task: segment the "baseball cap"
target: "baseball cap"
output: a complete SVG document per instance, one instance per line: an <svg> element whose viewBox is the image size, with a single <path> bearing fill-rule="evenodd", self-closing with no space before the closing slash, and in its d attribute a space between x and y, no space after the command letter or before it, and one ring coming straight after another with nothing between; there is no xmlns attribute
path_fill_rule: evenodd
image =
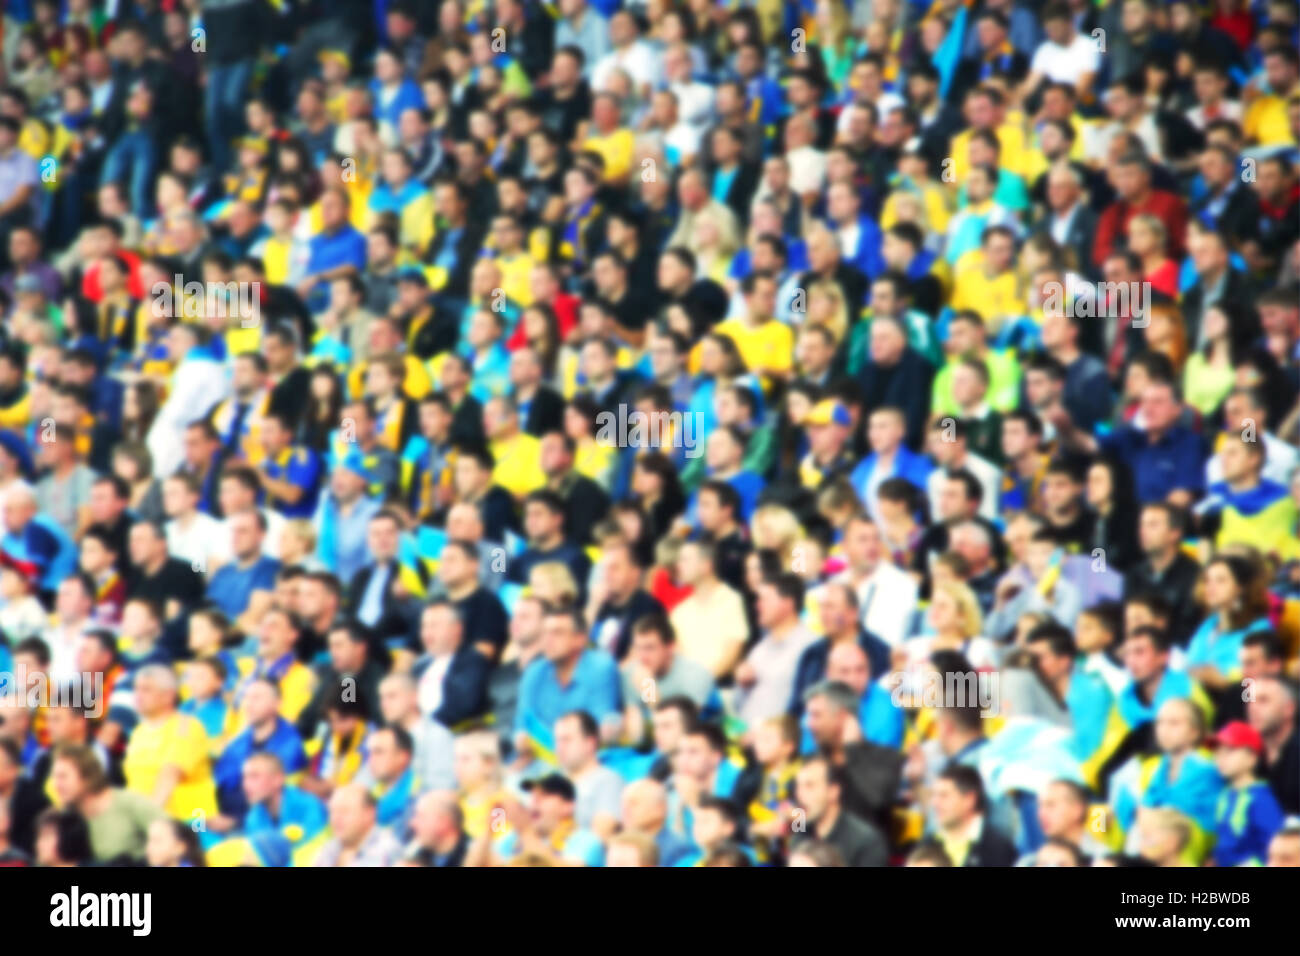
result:
<svg viewBox="0 0 1300 956"><path fill-rule="evenodd" d="M805 420L805 425L827 425L834 424L846 427L851 426L851 419L848 411L842 403L832 399L823 399L817 403L809 413Z"/></svg>
<svg viewBox="0 0 1300 956"><path fill-rule="evenodd" d="M338 49L326 49L319 52L317 56L318 61L322 62L335 61L340 63L347 69L351 70L351 58L345 51Z"/></svg>
<svg viewBox="0 0 1300 956"><path fill-rule="evenodd" d="M372 483L374 479L371 471L367 466L363 456L358 449L352 448L338 462L338 467L350 471L359 476L368 484Z"/></svg>
<svg viewBox="0 0 1300 956"><path fill-rule="evenodd" d="M526 781L520 786L526 791L539 790L544 794L562 797L571 802L576 800L576 791L572 781L560 774L553 773L538 779Z"/></svg>
<svg viewBox="0 0 1300 956"><path fill-rule="evenodd" d="M1219 746L1248 749L1257 754L1262 754L1264 747L1263 742L1259 733L1245 721L1230 721L1215 735L1214 739Z"/></svg>

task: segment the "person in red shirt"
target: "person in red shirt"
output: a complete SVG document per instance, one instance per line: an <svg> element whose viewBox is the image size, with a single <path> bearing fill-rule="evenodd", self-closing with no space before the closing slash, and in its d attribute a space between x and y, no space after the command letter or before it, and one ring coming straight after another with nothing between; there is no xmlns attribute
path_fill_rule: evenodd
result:
<svg viewBox="0 0 1300 956"><path fill-rule="evenodd" d="M1183 256L1187 221L1187 208L1185 202L1175 194L1153 188L1150 159L1139 153L1129 153L1121 158L1112 172L1112 183L1119 195L1104 211L1099 220L1094 240L1093 261L1100 263L1105 261L1127 233L1130 220L1141 214L1150 214L1165 224L1167 253L1176 262Z"/></svg>

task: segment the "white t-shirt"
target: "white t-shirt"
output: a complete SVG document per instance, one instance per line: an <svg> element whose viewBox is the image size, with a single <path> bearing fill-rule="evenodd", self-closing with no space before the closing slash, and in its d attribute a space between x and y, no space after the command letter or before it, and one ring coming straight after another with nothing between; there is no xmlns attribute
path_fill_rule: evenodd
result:
<svg viewBox="0 0 1300 956"><path fill-rule="evenodd" d="M1075 85L1082 76L1089 73L1095 74L1099 67L1100 57L1096 42L1091 37L1076 33L1069 46L1061 46L1047 39L1036 49L1031 62L1031 72L1044 76L1054 82Z"/></svg>

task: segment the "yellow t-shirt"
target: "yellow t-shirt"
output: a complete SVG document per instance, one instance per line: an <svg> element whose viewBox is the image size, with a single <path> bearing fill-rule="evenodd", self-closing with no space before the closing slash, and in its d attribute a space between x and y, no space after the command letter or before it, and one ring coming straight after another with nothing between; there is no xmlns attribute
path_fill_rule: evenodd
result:
<svg viewBox="0 0 1300 956"><path fill-rule="evenodd" d="M635 148L635 138L632 130L621 128L606 136L592 135L583 144L584 148L599 153L605 162L605 182L618 182L624 180L631 171Z"/></svg>
<svg viewBox="0 0 1300 956"><path fill-rule="evenodd" d="M509 439L491 442L491 450L496 462L493 477L494 482L504 488L518 499L546 485L546 477L540 465L540 442L537 438L522 432Z"/></svg>
<svg viewBox="0 0 1300 956"><path fill-rule="evenodd" d="M1278 145L1295 143L1288 119L1287 99L1275 94L1269 94L1255 99L1247 109L1243 118L1243 130L1247 139L1263 145Z"/></svg>
<svg viewBox="0 0 1300 956"><path fill-rule="evenodd" d="M168 814L176 819L191 820L198 811L206 816L217 812L215 784L212 777L208 737L202 725L195 717L175 712L160 720L143 720L132 732L123 764L128 790L152 798L161 772L168 767L177 767L182 775L172 792L165 809Z"/></svg>
<svg viewBox="0 0 1300 956"><path fill-rule="evenodd" d="M715 328L716 332L727 336L733 340L749 370L770 369L789 372L793 367L794 334L790 327L778 320L772 319L755 326L740 318L732 318L719 323Z"/></svg>
<svg viewBox="0 0 1300 956"><path fill-rule="evenodd" d="M954 310L970 309L978 313L987 325L991 333L997 333L1006 318L1025 314L1026 306L1020 293L1018 280L1014 271L1010 269L991 278L986 275L983 266L982 257L975 255L966 264L957 270L951 304Z"/></svg>

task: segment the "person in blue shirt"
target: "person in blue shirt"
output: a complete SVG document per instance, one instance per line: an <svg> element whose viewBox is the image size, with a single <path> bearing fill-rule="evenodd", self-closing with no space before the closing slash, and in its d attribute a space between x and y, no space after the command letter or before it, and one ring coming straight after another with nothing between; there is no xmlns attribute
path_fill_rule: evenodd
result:
<svg viewBox="0 0 1300 956"><path fill-rule="evenodd" d="M604 866L604 848L602 842L592 831L579 827L575 819L577 795L575 785L566 777L555 773L524 783L524 789L531 793L526 817L518 815L518 825L507 832L493 847L493 855L502 860L509 860L526 851L534 848L565 863L595 867Z"/></svg>
<svg viewBox="0 0 1300 956"><path fill-rule="evenodd" d="M263 833L277 833L287 838L294 850L308 843L324 830L329 820L325 804L312 794L286 783L286 770L275 753L263 749L249 756L243 767L243 792L249 808L243 820L242 829L244 835L251 838Z"/></svg>
<svg viewBox="0 0 1300 956"><path fill-rule="evenodd" d="M254 754L273 754L282 773L296 773L308 764L302 741L293 725L280 715L281 693L277 681L264 677L253 679L243 691L240 709L247 728L230 741L215 762L213 773L222 812L237 819L242 817L251 810L244 789L245 765Z"/></svg>
<svg viewBox="0 0 1300 956"><path fill-rule="evenodd" d="M604 742L617 740L622 724L620 678L616 663L610 655L589 645L586 625L579 610L567 608L550 610L542 620L542 656L530 663L521 677L514 732L517 750L538 755L553 753L554 738L552 728L560 716L574 710L585 710L598 722Z"/></svg>
<svg viewBox="0 0 1300 956"><path fill-rule="evenodd" d="M293 431L287 416L277 412L271 412L262 418L261 439L265 456L259 464L257 474L264 492L266 505L288 518L311 518L315 513L318 502L322 472L320 458L314 450L304 445L294 446L292 442Z"/></svg>
<svg viewBox="0 0 1300 956"><path fill-rule="evenodd" d="M207 590L207 598L232 620L243 614L254 591L273 591L280 562L263 554L262 548L267 529L266 517L259 511L253 510L228 517L233 560L219 568L210 578Z"/></svg>
<svg viewBox="0 0 1300 956"><path fill-rule="evenodd" d="M326 190L320 201L322 228L309 242L307 276L298 285L298 293L306 298L309 306L318 311L326 307L327 281L352 272L359 272L364 269L367 261L367 245L365 236L349 223L350 198L344 187L336 186Z"/></svg>
<svg viewBox="0 0 1300 956"><path fill-rule="evenodd" d="M1059 404L1048 410L1044 418L1056 428L1061 442L1090 454L1100 450L1115 456L1125 464L1133 475L1138 501L1143 504L1166 500L1185 508L1204 491L1205 483L1205 464L1208 454L1204 437L1177 423L1184 409L1173 382L1154 380L1142 392L1138 414L1143 426L1124 424L1098 439L1075 427L1068 412Z"/></svg>
<svg viewBox="0 0 1300 956"><path fill-rule="evenodd" d="M895 407L881 407L872 411L868 424L868 442L873 450L855 468L849 479L873 519L877 518L877 490L882 482L893 477L902 477L922 492L926 490L929 475L934 466L925 456L912 451L904 443L907 425L904 413Z"/></svg>
<svg viewBox="0 0 1300 956"><path fill-rule="evenodd" d="M1205 602L1210 614L1193 635L1187 649L1186 667L1188 672L1211 691L1222 691L1241 679L1240 659L1242 644L1247 634L1270 628L1266 582L1247 559L1233 555L1219 555L1206 564L1203 574Z"/></svg>
<svg viewBox="0 0 1300 956"><path fill-rule="evenodd" d="M1192 700L1180 698L1166 701L1160 708L1156 718L1155 739L1162 752L1151 769L1148 763L1137 776L1145 779L1145 786L1126 779L1124 770L1112 781L1112 804L1121 825L1126 831L1133 826L1141 808L1174 808L1195 823L1196 833L1189 854L1200 858L1215 828L1216 810L1224 782L1213 761L1199 747L1206 725L1204 714ZM1135 804L1132 791L1138 788L1140 793Z"/></svg>
<svg viewBox="0 0 1300 956"><path fill-rule="evenodd" d="M1271 839L1284 825L1284 815L1275 796L1267 783L1256 778L1255 771L1264 750L1262 737L1249 723L1233 720L1224 726L1214 738L1218 746L1215 755L1215 763L1226 784L1219 798L1215 814L1216 819L1214 861L1217 866L1260 865L1266 860Z"/></svg>

